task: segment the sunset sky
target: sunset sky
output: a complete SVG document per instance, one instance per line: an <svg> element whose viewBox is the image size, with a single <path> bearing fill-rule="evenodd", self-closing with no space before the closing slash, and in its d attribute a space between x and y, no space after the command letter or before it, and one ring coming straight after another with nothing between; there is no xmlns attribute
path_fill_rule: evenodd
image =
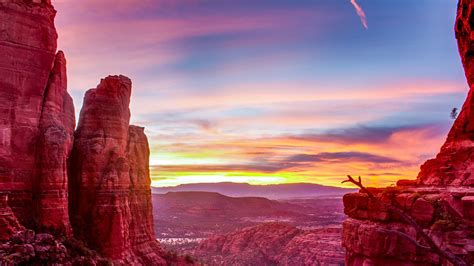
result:
<svg viewBox="0 0 474 266"><path fill-rule="evenodd" d="M132 123L145 126L151 148L151 172L154 186L169 186L185 183L230 181L257 184L307 182L340 186L345 174L362 175L369 185L384 186L393 184L397 179L414 179L422 162L436 154L452 123L450 112L453 107L460 108L467 90L454 36L453 28L456 11L456 0L360 0L356 2L366 14L367 29L350 0L185 0L181 1L163 0L53 0L58 11L56 23L60 37L59 48L65 51L68 62L69 89L79 112L84 92L96 86L101 78L110 74L125 74L133 80Z"/></svg>

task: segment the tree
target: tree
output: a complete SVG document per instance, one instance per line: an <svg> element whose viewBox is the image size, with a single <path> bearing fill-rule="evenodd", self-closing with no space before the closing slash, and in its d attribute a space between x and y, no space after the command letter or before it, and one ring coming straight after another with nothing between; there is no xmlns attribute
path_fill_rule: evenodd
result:
<svg viewBox="0 0 474 266"><path fill-rule="evenodd" d="M455 119L454 120L457 118L458 114L458 110L455 106L452 110L450 115L451 119Z"/></svg>

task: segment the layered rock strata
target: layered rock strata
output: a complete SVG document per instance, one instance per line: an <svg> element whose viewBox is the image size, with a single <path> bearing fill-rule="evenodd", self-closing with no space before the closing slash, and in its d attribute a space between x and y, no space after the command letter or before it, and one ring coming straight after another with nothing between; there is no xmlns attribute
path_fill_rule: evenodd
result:
<svg viewBox="0 0 474 266"><path fill-rule="evenodd" d="M422 166L416 181L399 180L396 187L384 189L371 189L375 196L373 200L363 193L352 193L344 196L345 213L350 217L343 223L343 245L346 249L346 265L450 265L447 260L414 244L406 236L426 246L412 226L408 225L405 221L387 209L386 205L398 206L417 221L438 246L462 259L469 265L474 265L474 135L474 34L474 2L470 0L460 0L455 29L460 53L470 89L466 100L459 115L449 133L446 141L436 158L428 161Z"/></svg>
<svg viewBox="0 0 474 266"><path fill-rule="evenodd" d="M39 134L37 139L36 172L35 179L33 185L34 189L33 192L36 208L35 217L38 229L50 230L70 236L72 232L69 220L68 207L68 184L67 161L70 155L73 145L75 122L75 117L73 101L67 91L66 62L64 55L60 50L57 54L45 93L41 117L39 127Z"/></svg>
<svg viewBox="0 0 474 266"><path fill-rule="evenodd" d="M38 171L37 150L41 118L48 84L55 59L57 34L54 25L55 11L51 5L44 3L38 3L19 0L1 0L0 5L0 65L0 191L9 191L9 204L19 221L24 225L33 226L35 209L33 202L34 180Z"/></svg>

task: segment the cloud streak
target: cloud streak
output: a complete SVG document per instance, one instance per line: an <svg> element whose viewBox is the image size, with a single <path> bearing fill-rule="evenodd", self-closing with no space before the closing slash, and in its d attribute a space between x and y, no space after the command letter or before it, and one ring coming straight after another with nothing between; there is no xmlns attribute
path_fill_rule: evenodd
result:
<svg viewBox="0 0 474 266"><path fill-rule="evenodd" d="M368 29L368 23L367 18L365 13L358 3L357 4L356 0L350 0L350 2L354 7L359 17L360 17L361 21L362 24L365 29Z"/></svg>

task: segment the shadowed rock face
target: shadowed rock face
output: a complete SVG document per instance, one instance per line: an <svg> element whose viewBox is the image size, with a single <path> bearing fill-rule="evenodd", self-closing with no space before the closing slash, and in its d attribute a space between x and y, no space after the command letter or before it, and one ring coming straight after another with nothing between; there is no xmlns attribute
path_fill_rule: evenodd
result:
<svg viewBox="0 0 474 266"><path fill-rule="evenodd" d="M20 231L24 229L20 224L17 219L8 205L8 194L0 194L0 241L5 241L9 240L11 236Z"/></svg>
<svg viewBox="0 0 474 266"><path fill-rule="evenodd" d="M389 211L380 202L397 206L413 217L438 246L465 260L468 265L474 265L474 109L474 34L474 0L459 0L455 30L460 53L470 89L463 107L438 155L421 166L421 170L416 181L399 181L396 188L373 189L376 200L369 199L367 195L362 193L351 193L344 196L345 213L350 217L343 223L343 245L346 249L346 265L450 265L446 260L431 252L422 250L406 239L388 231L395 230L403 233L414 239L420 238L411 226Z"/></svg>
<svg viewBox="0 0 474 266"><path fill-rule="evenodd" d="M165 262L157 254L162 251L155 239L152 215L150 180L148 166L149 152L147 139L141 127L129 126L130 115L129 106L131 91L131 81L125 76L109 76L101 81L97 88L89 90L86 94L75 138L71 168L71 215L76 234L109 258L127 263L156 263Z"/></svg>

